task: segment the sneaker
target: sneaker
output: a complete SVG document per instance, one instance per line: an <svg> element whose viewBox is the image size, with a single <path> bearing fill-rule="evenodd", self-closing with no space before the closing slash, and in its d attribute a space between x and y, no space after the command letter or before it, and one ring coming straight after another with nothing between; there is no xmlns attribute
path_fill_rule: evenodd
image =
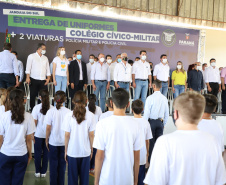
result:
<svg viewBox="0 0 226 185"><path fill-rule="evenodd" d="M35 177L38 177L36 178L40 177L40 173L35 173L35 175L34 173Z"/></svg>
<svg viewBox="0 0 226 185"><path fill-rule="evenodd" d="M43 178L46 177L46 174L41 174L42 179Z"/></svg>

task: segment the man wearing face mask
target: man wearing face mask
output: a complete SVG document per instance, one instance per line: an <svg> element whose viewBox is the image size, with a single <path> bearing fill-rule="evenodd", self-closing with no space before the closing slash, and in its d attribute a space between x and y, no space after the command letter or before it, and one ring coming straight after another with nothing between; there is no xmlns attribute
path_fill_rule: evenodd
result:
<svg viewBox="0 0 226 185"><path fill-rule="evenodd" d="M201 64L200 62L196 62L195 64L195 68L189 72L188 78L187 83L188 81L188 87L190 90L191 91L193 90L199 92L199 93L204 89L203 76L201 69L202 69Z"/></svg>
<svg viewBox="0 0 226 185"><path fill-rule="evenodd" d="M205 74L205 80L207 87L208 93L211 94L215 95L217 98L218 92L221 92L221 82L219 68L216 67L216 61L213 57L211 60L210 58L210 67L207 68Z"/></svg>
<svg viewBox="0 0 226 185"><path fill-rule="evenodd" d="M113 62L112 60L112 56L110 55L106 55L106 62L109 66L110 74L110 85L114 86L114 70L117 63L118 62ZM110 88L111 92L113 91L113 88Z"/></svg>
<svg viewBox="0 0 226 185"><path fill-rule="evenodd" d="M145 107L145 101L147 96L148 86L151 88L152 80L151 74L150 67L149 63L146 60L147 56L147 52L145 50L141 50L140 53L140 60L134 63L133 67L132 68L132 76L133 86L135 89L135 95L134 100L139 99L141 94L141 99L143 102ZM149 85L148 82L148 78L149 80Z"/></svg>
<svg viewBox="0 0 226 185"><path fill-rule="evenodd" d="M170 70L167 59L167 55L166 54L162 54L160 57L160 63L156 65L155 66L153 74L154 80L158 79L159 80L162 82L162 88L160 90L162 94L166 97L167 97L167 94L170 81L170 77L169 72Z"/></svg>
<svg viewBox="0 0 226 185"><path fill-rule="evenodd" d="M88 83L88 84L92 84L91 79L91 69L94 63L94 58L96 57L92 54L90 54L89 57L89 62L86 64L87 68Z"/></svg>
<svg viewBox="0 0 226 185"><path fill-rule="evenodd" d="M116 57L116 58L113 62L113 63L117 63L121 62L121 54L117 54Z"/></svg>
<svg viewBox="0 0 226 185"><path fill-rule="evenodd" d="M69 91L70 89L70 96L72 100L73 98L75 93L80 90L83 90L83 86L86 89L88 81L87 76L87 70L86 63L82 61L82 54L81 50L76 50L75 53L76 59L72 61L71 62L69 66L69 80L70 86Z"/></svg>
<svg viewBox="0 0 226 185"><path fill-rule="evenodd" d="M38 95L38 92L43 89L47 89L47 86L50 80L50 76L51 76L48 58L45 55L46 51L46 47L44 43L39 43L37 47L36 53L30 54L28 57L26 67L26 72L25 70L26 76L26 83L29 84L30 84L30 103L31 111L35 105L35 99Z"/></svg>
<svg viewBox="0 0 226 185"><path fill-rule="evenodd" d="M127 53L122 53L121 56L122 60L123 61L117 64L116 65L114 72L114 76L115 86L117 88L121 88L125 89L129 94L130 84L132 81L132 76L131 71L132 73L132 68L128 61Z"/></svg>
<svg viewBox="0 0 226 185"><path fill-rule="evenodd" d="M105 106L106 90L108 90L110 86L110 74L109 65L105 63L104 64L105 58L105 57L103 53L100 53L98 56L99 61L95 63L92 67L91 74L91 79L94 92L97 98L96 105L98 105L99 95L100 93L100 106L103 113L105 110Z"/></svg>

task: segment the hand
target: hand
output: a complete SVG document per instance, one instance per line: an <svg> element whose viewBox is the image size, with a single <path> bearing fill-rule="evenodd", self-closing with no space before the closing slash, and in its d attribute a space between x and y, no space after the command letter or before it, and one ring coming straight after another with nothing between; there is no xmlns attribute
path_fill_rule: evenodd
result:
<svg viewBox="0 0 226 185"><path fill-rule="evenodd" d="M134 81L133 86L135 89L136 87L136 83Z"/></svg>
<svg viewBox="0 0 226 185"><path fill-rule="evenodd" d="M30 82L30 78L26 78L26 83L29 84L30 84L31 80Z"/></svg>
<svg viewBox="0 0 226 185"><path fill-rule="evenodd" d="M46 81L44 85L46 85L44 86L48 85L49 81L49 79L46 79Z"/></svg>
<svg viewBox="0 0 226 185"><path fill-rule="evenodd" d="M97 85L93 84L93 91L96 91L96 86Z"/></svg>
<svg viewBox="0 0 226 185"><path fill-rule="evenodd" d="M71 83L71 89L74 89L74 83Z"/></svg>
<svg viewBox="0 0 226 185"><path fill-rule="evenodd" d="M70 84L68 80L67 82L67 86L71 85Z"/></svg>
<svg viewBox="0 0 226 185"><path fill-rule="evenodd" d="M149 88L151 88L152 87L152 83L150 82L149 84Z"/></svg>
<svg viewBox="0 0 226 185"><path fill-rule="evenodd" d="M222 90L225 90L225 85L222 85Z"/></svg>
<svg viewBox="0 0 226 185"><path fill-rule="evenodd" d="M46 140L46 147L49 152L49 142L47 138Z"/></svg>
<svg viewBox="0 0 226 185"><path fill-rule="evenodd" d="M56 87L57 83L54 79L53 83Z"/></svg>
<svg viewBox="0 0 226 185"><path fill-rule="evenodd" d="M209 93L210 92L212 91L212 90L210 86L208 88Z"/></svg>
<svg viewBox="0 0 226 185"><path fill-rule="evenodd" d="M67 158L67 153L65 151L65 158L64 156L66 163L68 163Z"/></svg>
<svg viewBox="0 0 226 185"><path fill-rule="evenodd" d="M115 82L115 87L118 88L120 88L120 86L116 83Z"/></svg>
<svg viewBox="0 0 226 185"><path fill-rule="evenodd" d="M93 155L93 151L91 151L90 157L90 161L92 159Z"/></svg>
<svg viewBox="0 0 226 185"><path fill-rule="evenodd" d="M175 89L173 87L172 89L173 93L175 93Z"/></svg>
<svg viewBox="0 0 226 185"><path fill-rule="evenodd" d="M29 165L30 161L32 160L32 156L29 155L28 157L28 161L27 165Z"/></svg>
<svg viewBox="0 0 226 185"><path fill-rule="evenodd" d="M17 80L16 83L15 87L19 87L19 82Z"/></svg>
<svg viewBox="0 0 226 185"><path fill-rule="evenodd" d="M106 89L109 90L110 86L111 85L107 84Z"/></svg>
<svg viewBox="0 0 226 185"><path fill-rule="evenodd" d="M84 88L87 89L87 84L84 84Z"/></svg>
<svg viewBox="0 0 226 185"><path fill-rule="evenodd" d="M187 91L187 87L185 87L185 93Z"/></svg>
<svg viewBox="0 0 226 185"><path fill-rule="evenodd" d="M218 91L221 92L221 88L220 86Z"/></svg>

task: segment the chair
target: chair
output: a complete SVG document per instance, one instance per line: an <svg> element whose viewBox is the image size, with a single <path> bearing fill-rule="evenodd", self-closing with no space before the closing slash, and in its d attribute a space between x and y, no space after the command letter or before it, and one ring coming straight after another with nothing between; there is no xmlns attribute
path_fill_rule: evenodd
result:
<svg viewBox="0 0 226 185"><path fill-rule="evenodd" d="M172 114L173 104L174 99L173 94L172 88L170 87L169 86L168 91L167 97L169 104L169 114Z"/></svg>
<svg viewBox="0 0 226 185"><path fill-rule="evenodd" d="M47 85L47 86L49 94L50 104L53 104L54 96L54 86L53 82L52 82Z"/></svg>
<svg viewBox="0 0 226 185"><path fill-rule="evenodd" d="M222 107L222 103L221 92L219 92L217 97L218 101L217 113L221 113Z"/></svg>
<svg viewBox="0 0 226 185"><path fill-rule="evenodd" d="M30 91L29 86L25 81L24 84L25 94L27 98L27 100L25 106L25 110L26 112L30 110Z"/></svg>

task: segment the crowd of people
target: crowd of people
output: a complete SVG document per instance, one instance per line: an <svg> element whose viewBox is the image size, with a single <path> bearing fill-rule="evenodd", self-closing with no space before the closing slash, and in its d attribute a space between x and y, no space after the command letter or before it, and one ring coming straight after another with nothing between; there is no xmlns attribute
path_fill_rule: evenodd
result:
<svg viewBox="0 0 226 185"><path fill-rule="evenodd" d="M217 94L221 89L225 92L226 68L222 69L221 77L214 58L210 60L210 67L201 69L201 64L196 62L187 73L181 61L177 62L177 69L170 73L169 62L166 54L160 55L160 63L153 68L153 64L147 62L147 52L142 50L134 63L129 61L126 53L118 54L114 62L111 56L100 53L96 59L94 55L89 55L89 63L82 62L82 54L81 50L76 50L72 58L66 58L64 46L59 48L51 66L46 55L46 46L42 43L38 45L36 52L28 56L26 68L26 83L30 84L31 108L31 113L25 112L26 95L20 88L23 77L20 72L19 64L10 44L6 43L0 55L0 185L22 185L26 169L32 158L32 140L34 144L35 178L45 178L49 164L51 185L64 185L66 166L68 166L68 185L78 184L89 185L89 172L95 173L95 185L117 185L126 184L130 185L157 184L181 185L202 184L226 184L226 175L222 152L224 152L224 134L221 125L211 117L218 105ZM171 82L175 99L173 117L178 131L162 136L169 117L169 110L168 101L166 97ZM52 79L55 86L54 106L50 103L47 85ZM135 96L131 106L133 115L126 115L126 110L129 106L129 94L131 84L135 90ZM67 85L71 95L73 106L72 111L65 107ZM94 93L90 92L88 97L83 90L91 82ZM106 102L106 90L110 89L111 85L116 86ZM201 96L201 91L205 88L205 83L209 93ZM154 93L147 97L148 88L153 88ZM42 103L35 105L36 96ZM100 96L100 103L98 107L98 100ZM185 92L188 87L190 92Z"/></svg>

